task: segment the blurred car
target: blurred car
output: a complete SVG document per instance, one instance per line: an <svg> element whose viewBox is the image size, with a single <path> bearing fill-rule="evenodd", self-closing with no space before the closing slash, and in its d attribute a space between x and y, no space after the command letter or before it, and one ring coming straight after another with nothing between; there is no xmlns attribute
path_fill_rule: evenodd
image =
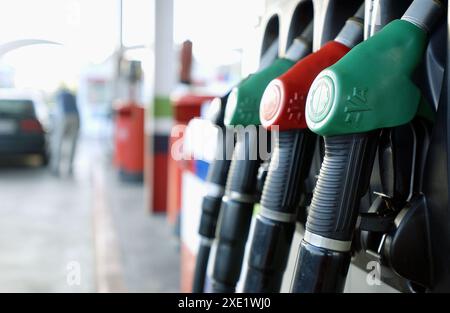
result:
<svg viewBox="0 0 450 313"><path fill-rule="evenodd" d="M42 164L48 165L49 157L46 126L48 122L48 111L39 93L28 91L24 91L5 89L0 89L0 157L9 156L21 156L35 154L39 154L42 158Z"/></svg>

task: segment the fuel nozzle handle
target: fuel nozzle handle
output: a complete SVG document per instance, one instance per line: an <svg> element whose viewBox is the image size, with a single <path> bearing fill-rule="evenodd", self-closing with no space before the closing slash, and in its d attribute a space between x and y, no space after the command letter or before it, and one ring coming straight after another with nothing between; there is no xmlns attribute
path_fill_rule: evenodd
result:
<svg viewBox="0 0 450 313"><path fill-rule="evenodd" d="M222 197L225 191L225 186L228 173L231 162L228 157L228 149L232 148L234 143L234 137L233 132L224 126L223 121L225 106L228 95L223 96L225 97L214 99L211 105L219 106L217 109L217 116L214 117L214 122L217 127L219 132L217 138L217 147L214 159L211 163L208 172L205 184L207 190L202 202L202 213L200 222L199 233L202 237L209 239L213 239L215 235L217 219L219 214Z"/></svg>
<svg viewBox="0 0 450 313"><path fill-rule="evenodd" d="M226 180L231 161L227 158L228 150L232 148L234 143L234 138L233 133L228 130L223 123L225 107L228 94L222 97L214 99L211 104L211 109L213 113L210 117L211 122L218 128L217 142L217 146L214 160L210 164L205 184L206 192L202 201L202 210L198 232L201 238L199 249L197 253L192 290L194 292L199 293L204 291L204 285L212 240L215 236L217 221L225 188Z"/></svg>
<svg viewBox="0 0 450 313"><path fill-rule="evenodd" d="M277 136L261 198L261 208L256 219L254 230L252 234L248 264L243 291L254 293L279 292L286 267L297 218L297 209L301 200L303 182L308 175L314 150L316 135L306 129L302 130L281 131Z"/></svg>
<svg viewBox="0 0 450 313"><path fill-rule="evenodd" d="M349 53L338 62L321 72L314 81L308 94L306 120L310 129L323 136L328 136L368 132L372 130L402 125L410 121L416 113L421 96L420 91L411 78L417 66L421 61L428 42L427 36L430 29L442 13L440 3L434 0L414 0L402 19L392 21L376 34L353 48Z"/></svg>
<svg viewBox="0 0 450 313"><path fill-rule="evenodd" d="M257 174L261 161L258 155L258 134L251 132L242 132L237 134L236 144L227 179L225 195L222 200L222 205L220 211L219 223L217 233L218 238L212 276L213 281L212 288L213 292L234 292L241 272L246 243L250 227L254 204L258 201L256 188L257 184Z"/></svg>
<svg viewBox="0 0 450 313"><path fill-rule="evenodd" d="M307 220L305 233L299 254L293 286L293 292L342 292L351 256L350 250L361 198L367 190L378 143L379 131L383 128L399 126L412 120L416 113L421 96L420 90L412 81L413 72L421 61L427 45L427 30L417 24L422 24L431 27L431 18L436 19L438 15L436 9L425 9L430 5L435 4L434 0L415 0L405 15L414 17L414 23L405 19L393 21L372 37L356 46L342 59L320 73L314 81L308 94L306 108L306 119L309 129L318 134L324 136L325 148L325 155L314 192Z"/></svg>

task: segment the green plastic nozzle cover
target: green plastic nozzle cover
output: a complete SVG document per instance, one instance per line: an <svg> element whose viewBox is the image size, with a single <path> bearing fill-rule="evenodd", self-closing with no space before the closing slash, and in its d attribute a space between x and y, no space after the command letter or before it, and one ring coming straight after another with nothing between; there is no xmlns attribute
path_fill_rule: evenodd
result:
<svg viewBox="0 0 450 313"><path fill-rule="evenodd" d="M339 61L319 74L313 83L308 94L306 106L306 118L308 127L314 132L323 136L328 136L367 132L376 129L401 125L411 121L417 112L421 96L421 92L411 79L411 75L421 60L426 47L427 39L426 32L408 21L396 20L387 25L377 34L356 46L345 56Z"/></svg>
<svg viewBox="0 0 450 313"><path fill-rule="evenodd" d="M225 125L232 126L243 125L241 126L257 125L261 124L259 116L259 112L260 102L265 89L270 81L284 73L296 63L290 59L279 58L267 68L257 73L250 75L237 86L233 89L228 98L225 116Z"/></svg>

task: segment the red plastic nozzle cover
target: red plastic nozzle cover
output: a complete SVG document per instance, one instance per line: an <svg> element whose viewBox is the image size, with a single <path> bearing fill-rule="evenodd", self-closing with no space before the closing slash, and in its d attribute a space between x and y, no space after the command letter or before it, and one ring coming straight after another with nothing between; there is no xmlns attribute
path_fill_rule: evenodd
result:
<svg viewBox="0 0 450 313"><path fill-rule="evenodd" d="M319 50L309 55L298 62L289 70L282 75L272 81L267 87L261 100L260 109L260 119L263 126L270 130L274 126L278 126L279 131L297 129L303 129L307 128L305 117L305 105L308 92L312 83L318 74L326 68L332 65L345 55L350 49L346 46L338 42L332 41L326 44Z"/></svg>

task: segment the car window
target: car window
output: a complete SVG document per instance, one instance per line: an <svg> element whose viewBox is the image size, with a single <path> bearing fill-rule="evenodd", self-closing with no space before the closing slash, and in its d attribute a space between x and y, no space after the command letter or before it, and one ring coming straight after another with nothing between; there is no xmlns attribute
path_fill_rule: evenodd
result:
<svg viewBox="0 0 450 313"><path fill-rule="evenodd" d="M31 100L9 99L0 99L0 116L2 115L20 117L18 116L34 117L35 113L33 103Z"/></svg>

